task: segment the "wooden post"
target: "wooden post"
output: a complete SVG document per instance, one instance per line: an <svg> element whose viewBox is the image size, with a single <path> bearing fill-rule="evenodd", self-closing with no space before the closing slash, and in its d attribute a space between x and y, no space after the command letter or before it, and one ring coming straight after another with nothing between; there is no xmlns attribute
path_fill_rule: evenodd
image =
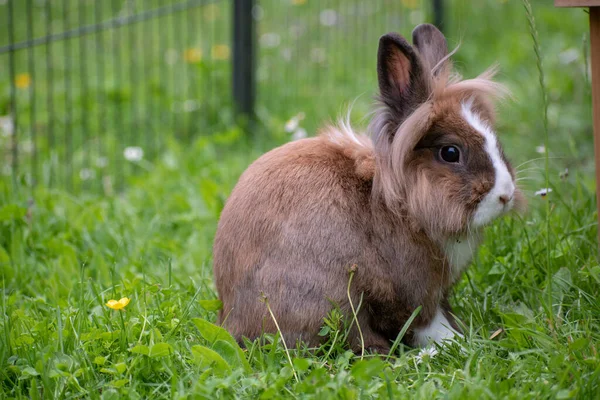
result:
<svg viewBox="0 0 600 400"><path fill-rule="evenodd" d="M600 221L600 0L555 0L555 7L589 7L590 36L591 52L591 62L592 108L594 136L595 162L596 178L596 190L598 217ZM600 244L600 222L598 226L598 239Z"/></svg>
<svg viewBox="0 0 600 400"><path fill-rule="evenodd" d="M254 4L254 0L233 0L233 62L232 66L233 74L233 98L236 115L245 119L252 119L254 112L255 90L255 75L254 52L255 43L254 24L252 13Z"/></svg>

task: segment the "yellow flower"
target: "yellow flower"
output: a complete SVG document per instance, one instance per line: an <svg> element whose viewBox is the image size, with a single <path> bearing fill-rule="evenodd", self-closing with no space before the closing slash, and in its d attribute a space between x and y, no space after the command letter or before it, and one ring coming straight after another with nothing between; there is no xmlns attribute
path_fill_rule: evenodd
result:
<svg viewBox="0 0 600 400"><path fill-rule="evenodd" d="M292 0L292 4L295 5L302 5L306 3L308 1L306 0Z"/></svg>
<svg viewBox="0 0 600 400"><path fill-rule="evenodd" d="M22 89L27 88L29 87L31 83L31 79L30 75L26 73L21 73L23 74L18 74L15 79L15 83L16 87Z"/></svg>
<svg viewBox="0 0 600 400"><path fill-rule="evenodd" d="M118 301L113 299L109 300L106 304L106 306L114 310L120 310L122 309L129 304L130 300L129 298L125 297L124 297L119 300Z"/></svg>
<svg viewBox="0 0 600 400"><path fill-rule="evenodd" d="M214 45L211 50L211 57L216 60L228 60L230 57L230 50L229 46L222 44L220 45Z"/></svg>
<svg viewBox="0 0 600 400"><path fill-rule="evenodd" d="M189 48L184 51L184 60L188 63L197 63L201 61L202 57L202 53L201 49L197 48Z"/></svg>

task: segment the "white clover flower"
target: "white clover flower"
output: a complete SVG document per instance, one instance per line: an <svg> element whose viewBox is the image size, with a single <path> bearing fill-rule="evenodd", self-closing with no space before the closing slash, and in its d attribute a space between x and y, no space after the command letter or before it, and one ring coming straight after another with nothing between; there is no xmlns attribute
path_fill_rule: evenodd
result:
<svg viewBox="0 0 600 400"><path fill-rule="evenodd" d="M14 126L12 118L10 115L6 115L8 116L4 116L0 117L0 136L7 137L12 135L14 131Z"/></svg>
<svg viewBox="0 0 600 400"><path fill-rule="evenodd" d="M434 347L432 346L428 346L430 347L423 348L418 354L415 358L417 364L419 364L425 361L427 362L438 354L438 350Z"/></svg>
<svg viewBox="0 0 600 400"><path fill-rule="evenodd" d="M326 26L331 26L336 25L338 19L338 15L336 11L331 9L325 9L327 10L323 10L320 14L320 21L321 25Z"/></svg>
<svg viewBox="0 0 600 400"><path fill-rule="evenodd" d="M298 127L295 131L292 136L292 140L294 141L302 139L307 137L307 132L304 128L300 127Z"/></svg>
<svg viewBox="0 0 600 400"><path fill-rule="evenodd" d="M305 113L301 112L289 119L286 123L284 127L285 131L289 133L295 132L298 128L299 126L299 122L305 118Z"/></svg>
<svg viewBox="0 0 600 400"><path fill-rule="evenodd" d="M281 56L286 62L290 62L292 59L292 50L289 48L285 48L281 50Z"/></svg>
<svg viewBox="0 0 600 400"><path fill-rule="evenodd" d="M541 196L542 198L546 196L553 191L551 188L543 188L535 192L536 197L537 196Z"/></svg>
<svg viewBox="0 0 600 400"><path fill-rule="evenodd" d="M260 36L260 43L262 47L269 48L274 48L279 46L281 42L281 38L279 34L271 32L272 33L266 33Z"/></svg>
<svg viewBox="0 0 600 400"><path fill-rule="evenodd" d="M263 19L264 15L264 9L259 5L254 5L251 12L254 19L254 20L259 21Z"/></svg>
<svg viewBox="0 0 600 400"><path fill-rule="evenodd" d="M570 64L578 60L580 56L580 50L576 48L570 48L558 54L558 58L561 63L567 65L565 64Z"/></svg>
<svg viewBox="0 0 600 400"><path fill-rule="evenodd" d="M107 166L108 165L108 161L106 157L98 157L95 163L98 168L103 168Z"/></svg>
<svg viewBox="0 0 600 400"><path fill-rule="evenodd" d="M287 121L284 127L285 131L289 133L291 133L295 131L298 127L299 125L299 119L296 117L292 117L291 119Z"/></svg>
<svg viewBox="0 0 600 400"><path fill-rule="evenodd" d="M131 147L126 147L124 151L124 155L125 159L129 161L136 162L141 161L143 158L144 153L142 148L137 146L129 146Z"/></svg>
<svg viewBox="0 0 600 400"><path fill-rule="evenodd" d="M79 175L81 180L89 180L95 178L96 174L96 172L92 169L86 168L84 168L80 170Z"/></svg>
<svg viewBox="0 0 600 400"><path fill-rule="evenodd" d="M183 111L186 112L192 112L198 110L200 107L199 102L193 99L189 99L183 102Z"/></svg>
<svg viewBox="0 0 600 400"><path fill-rule="evenodd" d="M541 145L536 147L536 152L540 154L545 154L546 150L544 145Z"/></svg>

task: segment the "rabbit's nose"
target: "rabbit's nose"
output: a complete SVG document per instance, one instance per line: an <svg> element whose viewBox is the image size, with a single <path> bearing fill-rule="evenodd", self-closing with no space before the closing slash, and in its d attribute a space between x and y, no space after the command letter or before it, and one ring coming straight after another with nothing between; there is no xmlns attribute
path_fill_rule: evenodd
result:
<svg viewBox="0 0 600 400"><path fill-rule="evenodd" d="M508 204L512 199L512 196L506 195L503 195L499 196L499 201L504 205Z"/></svg>

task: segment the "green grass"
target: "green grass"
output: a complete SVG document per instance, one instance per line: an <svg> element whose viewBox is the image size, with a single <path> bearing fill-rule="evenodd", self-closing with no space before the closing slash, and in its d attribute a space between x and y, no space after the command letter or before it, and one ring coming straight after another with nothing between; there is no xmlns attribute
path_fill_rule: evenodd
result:
<svg viewBox="0 0 600 400"><path fill-rule="evenodd" d="M506 152L518 168L520 181L529 199L529 211L522 217L503 218L488 229L477 258L450 298L465 327L465 340L419 362L417 350L401 346L389 357L353 355L343 343L342 320L334 311L324 323L325 346L311 351L287 342L288 352L277 336L267 336L247 345L243 353L214 324L218 304L212 278L211 246L218 216L229 193L244 168L264 151L290 139L283 132L283 121L303 110L307 117L301 124L311 132L323 119L332 118L364 90L374 90L374 59L362 66L341 66L342 50L325 75L348 76L324 92L331 96L314 95L315 87L287 102L261 102L261 143L248 143L240 129L222 123L218 131L186 140L167 134L156 157L128 167L137 174L124 175L123 191L101 196L93 192L69 192L43 185L15 190L8 176L0 179L0 274L2 281L0 332L0 398L349 398L468 398L479 399L598 398L600 391L600 292L589 88L583 38L587 28L587 15L580 10L556 10L546 1L533 2L543 60L548 100L548 179L552 191L545 199L532 194L546 185L544 157L535 151L546 140L536 58L525 11L520 1L454 2L449 3L449 43L463 42L455 63L465 76L473 76L497 60L503 69L499 79L511 87L516 101L501 104L498 130ZM132 299L124 311L110 310L104 303L126 296ZM369 95L359 97L353 114L356 120L369 109ZM295 73L290 70L262 85L274 85ZM171 103L174 95L163 92L160 102ZM315 71L306 65L298 67L307 77ZM274 15L271 27L264 22L265 33L277 28ZM412 27L404 24L397 29L407 35ZM330 44L341 43L341 33ZM272 61L274 67L287 68Z"/></svg>

